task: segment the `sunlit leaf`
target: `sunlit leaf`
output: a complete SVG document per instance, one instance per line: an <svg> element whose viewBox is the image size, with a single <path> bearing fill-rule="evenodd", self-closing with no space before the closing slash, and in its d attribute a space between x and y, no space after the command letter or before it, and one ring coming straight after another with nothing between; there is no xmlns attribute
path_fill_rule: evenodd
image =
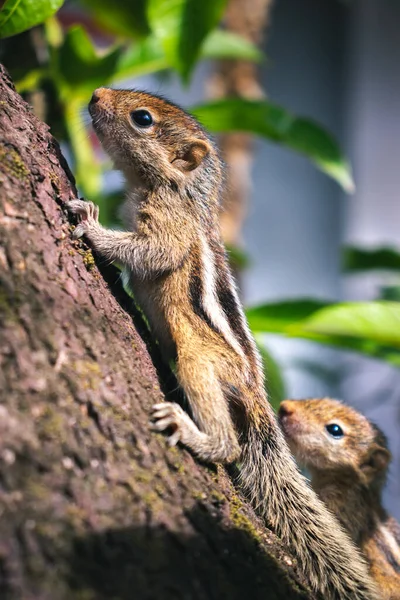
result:
<svg viewBox="0 0 400 600"><path fill-rule="evenodd" d="M105 53L101 53L96 50L91 40L83 27L78 25L70 28L65 36L64 42L58 50L57 57L58 62L57 69L57 78L60 78L64 84L73 91L75 97L78 93L88 95L97 87L105 85L112 79L122 51L120 46Z"/></svg>
<svg viewBox="0 0 400 600"><path fill-rule="evenodd" d="M6 0L3 5L0 11L0 38L8 37L22 32L32 27L41 23L56 12L62 5L64 0Z"/></svg>
<svg viewBox="0 0 400 600"><path fill-rule="evenodd" d="M101 167L95 156L93 147L90 142L89 138L82 115L84 106L79 100L75 98L68 103L65 110L65 118L69 139L75 160L74 171L78 186L84 196L90 199L94 199L99 194L101 186Z"/></svg>
<svg viewBox="0 0 400 600"><path fill-rule="evenodd" d="M300 299L298 300L291 300L272 303L268 303L247 309L246 313L251 329L256 332L283 332L294 323L300 322L311 316L320 309L332 304L322 300L306 299Z"/></svg>
<svg viewBox="0 0 400 600"><path fill-rule="evenodd" d="M46 41L51 48L60 47L64 39L64 34L62 25L60 21L56 15L47 19L44 24L44 30Z"/></svg>
<svg viewBox="0 0 400 600"><path fill-rule="evenodd" d="M349 163L343 156L337 143L329 133L316 123L309 119L301 118L294 118L292 123L283 139L283 143L289 147L309 157L320 169L338 182L346 191L350 193L354 192L354 184Z"/></svg>
<svg viewBox="0 0 400 600"><path fill-rule="evenodd" d="M121 53L116 66L113 79L117 81L129 77L137 77L154 73L165 69L169 66L160 42L155 36L150 36L142 40L134 43Z"/></svg>
<svg viewBox="0 0 400 600"><path fill-rule="evenodd" d="M150 31L146 14L146 6L147 0L115 0L111 2L108 0L79 0L85 5L92 9L94 19L100 23L102 27L109 31L129 38L136 37L143 37L148 35Z"/></svg>
<svg viewBox="0 0 400 600"><path fill-rule="evenodd" d="M186 83L200 54L202 45L206 37L219 23L227 0L179 0L148 0L147 7L147 16L152 31L161 42L169 64L179 72Z"/></svg>
<svg viewBox="0 0 400 600"><path fill-rule="evenodd" d="M54 51L57 61L54 71L54 75L67 89L67 93L72 92L74 96L80 95L87 99L95 88L126 79L156 73L171 67L160 41L156 36L152 35L132 43L127 48L122 46L114 47L110 50L101 52L98 51L82 26L75 26L69 29L62 44ZM245 43L241 45L242 40L235 45L234 41L228 40L228 47L224 45L224 34L220 47L221 56L214 42L209 50L209 57L213 52L215 57L225 57L230 50L233 58L252 53L252 46L248 47ZM203 57L203 48L201 52Z"/></svg>
<svg viewBox="0 0 400 600"><path fill-rule="evenodd" d="M303 338L345 349L353 350L368 355L383 359L400 367L400 303L380 301L375 302L331 304L318 301L304 300L273 303L250 308L247 313L250 326L255 333L279 333L289 337Z"/></svg>
<svg viewBox="0 0 400 600"><path fill-rule="evenodd" d="M400 350L400 303L380 301L381 302L361 302L338 304L321 309L305 320L303 326L306 331L318 334L356 338L387 346L391 346Z"/></svg>
<svg viewBox="0 0 400 600"><path fill-rule="evenodd" d="M221 29L216 29L207 36L201 48L201 55L203 58L234 59L239 59L259 62L263 60L263 53L253 44L241 36Z"/></svg>
<svg viewBox="0 0 400 600"><path fill-rule="evenodd" d="M244 131L258 135L297 151L305 155L324 172L337 181L346 191L351 192L355 189L349 164L341 152L337 143L329 133L311 120L294 116L283 108L267 101L256 101L234 98L211 102L193 107L191 111L210 131L217 133L236 131Z"/></svg>
<svg viewBox="0 0 400 600"><path fill-rule="evenodd" d="M371 249L351 247L346 247L343 252L343 267L345 271L349 273L354 272L377 270L381 270L400 271L400 253L393 248L385 247Z"/></svg>
<svg viewBox="0 0 400 600"><path fill-rule="evenodd" d="M16 89L19 93L21 93L34 90L38 88L41 81L44 77L47 71L40 69L34 69L29 71L25 76L19 79L14 81Z"/></svg>
<svg viewBox="0 0 400 600"><path fill-rule="evenodd" d="M133 43L125 50L122 53L118 60L114 74L114 80L119 80L130 77L136 77L151 74L168 68L172 66L168 61L160 41L155 35L151 35L146 38ZM200 58L232 58L259 61L262 56L256 47L239 36L220 30L215 30L206 39L200 51Z"/></svg>

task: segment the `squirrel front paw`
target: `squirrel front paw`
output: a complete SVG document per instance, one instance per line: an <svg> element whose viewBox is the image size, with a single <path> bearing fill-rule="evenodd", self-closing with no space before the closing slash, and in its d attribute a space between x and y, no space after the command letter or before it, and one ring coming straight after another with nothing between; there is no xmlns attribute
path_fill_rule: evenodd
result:
<svg viewBox="0 0 400 600"><path fill-rule="evenodd" d="M79 238L87 234L92 226L98 224L99 211L99 207L90 201L78 200L72 200L65 205L68 211L76 215L79 215L81 220L74 230L73 235L74 238Z"/></svg>
<svg viewBox="0 0 400 600"><path fill-rule="evenodd" d="M152 418L154 422L151 425L151 429L160 432L170 429L172 433L166 437L170 446L174 446L179 442L186 444L191 435L196 435L197 428L195 424L186 412L176 403L164 402L153 406Z"/></svg>

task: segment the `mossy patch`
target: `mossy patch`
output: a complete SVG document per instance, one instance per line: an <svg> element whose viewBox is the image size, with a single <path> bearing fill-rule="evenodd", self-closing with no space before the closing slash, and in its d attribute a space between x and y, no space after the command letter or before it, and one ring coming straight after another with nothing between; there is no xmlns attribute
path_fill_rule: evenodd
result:
<svg viewBox="0 0 400 600"><path fill-rule="evenodd" d="M49 176L50 181L54 190L58 193L60 188L60 181L59 177L54 171L50 171Z"/></svg>
<svg viewBox="0 0 400 600"><path fill-rule="evenodd" d="M78 252L82 255L83 261L84 264L87 270L90 271L95 267L95 261L91 250L90 249L86 250L81 250L81 248Z"/></svg>
<svg viewBox="0 0 400 600"><path fill-rule="evenodd" d="M232 522L237 528L243 530L254 539L257 543L261 543L261 538L256 528L251 521L243 512L243 505L241 501L237 495L234 493L229 501L230 515Z"/></svg>
<svg viewBox="0 0 400 600"><path fill-rule="evenodd" d="M14 295L12 296L5 291L5 289L0 289L0 314L9 321L14 321L17 319L16 310L17 303L16 299Z"/></svg>
<svg viewBox="0 0 400 600"><path fill-rule="evenodd" d="M51 497L51 491L42 482L31 479L25 484L25 492L26 498L34 502L44 503L42 505L46 505L49 501Z"/></svg>
<svg viewBox="0 0 400 600"><path fill-rule="evenodd" d="M221 506L226 503L227 500L225 496L216 490L212 490L211 493L212 502L218 506Z"/></svg>
<svg viewBox="0 0 400 600"><path fill-rule="evenodd" d="M143 501L150 510L151 508L153 512L158 510L161 506L160 501L160 497L155 492L151 491L148 492L144 494L143 493L142 499Z"/></svg>
<svg viewBox="0 0 400 600"><path fill-rule="evenodd" d="M65 422L62 415L61 411L55 406L55 408L49 405L45 407L42 418L40 422L39 429L40 434L48 439L56 439L60 441L65 438Z"/></svg>
<svg viewBox="0 0 400 600"><path fill-rule="evenodd" d="M144 483L150 483L153 479L153 474L149 471L144 470L136 468L135 471L134 478L137 482Z"/></svg>
<svg viewBox="0 0 400 600"><path fill-rule="evenodd" d="M192 496L194 499L199 501L203 501L207 499L207 495L204 492L195 490L195 491L192 492Z"/></svg>
<svg viewBox="0 0 400 600"><path fill-rule="evenodd" d="M100 367L97 362L88 360L78 360L73 362L71 366L74 371L76 376L78 376L81 389L97 390L99 386L102 379L102 373Z"/></svg>
<svg viewBox="0 0 400 600"><path fill-rule="evenodd" d="M19 180L26 180L30 172L25 165L19 153L14 149L10 147L0 144L0 162L2 165L3 169L7 171L11 176L16 178Z"/></svg>

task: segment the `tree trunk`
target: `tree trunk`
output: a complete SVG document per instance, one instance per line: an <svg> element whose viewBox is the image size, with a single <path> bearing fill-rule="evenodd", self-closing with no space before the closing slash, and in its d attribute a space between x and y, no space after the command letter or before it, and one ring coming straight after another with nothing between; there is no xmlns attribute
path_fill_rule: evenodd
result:
<svg viewBox="0 0 400 600"><path fill-rule="evenodd" d="M163 398L156 372L140 332L146 332L138 314L119 286L117 273L111 268L98 265L84 243L72 241L64 203L76 195L73 178L56 142L15 91L5 71L0 68L0 339L0 597L4 600L95 600L197 600L257 598L286 600L309 598L288 552L270 531L266 530L237 495L223 469L198 464L184 448L169 449L163 437L150 432L148 424L150 407Z"/></svg>

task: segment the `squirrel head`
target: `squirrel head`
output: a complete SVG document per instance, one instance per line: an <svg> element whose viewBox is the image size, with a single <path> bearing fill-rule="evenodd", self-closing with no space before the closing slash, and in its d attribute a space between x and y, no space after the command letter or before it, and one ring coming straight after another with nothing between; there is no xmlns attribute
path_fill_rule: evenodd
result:
<svg viewBox="0 0 400 600"><path fill-rule="evenodd" d="M160 97L141 91L100 88L94 91L89 108L95 130L104 148L113 160L116 167L122 171L129 182L151 188L162 186L170 186L176 190L189 187L198 188L204 199L220 188L221 180L221 163L215 146L197 121L178 106Z"/></svg>
<svg viewBox="0 0 400 600"><path fill-rule="evenodd" d="M288 400L282 402L279 411L279 420L286 439L296 459L303 466L312 474L331 471L339 473L348 473L352 478L370 487L383 485L391 458L386 438L379 428L358 412L338 401L328 398L320 399Z"/></svg>

